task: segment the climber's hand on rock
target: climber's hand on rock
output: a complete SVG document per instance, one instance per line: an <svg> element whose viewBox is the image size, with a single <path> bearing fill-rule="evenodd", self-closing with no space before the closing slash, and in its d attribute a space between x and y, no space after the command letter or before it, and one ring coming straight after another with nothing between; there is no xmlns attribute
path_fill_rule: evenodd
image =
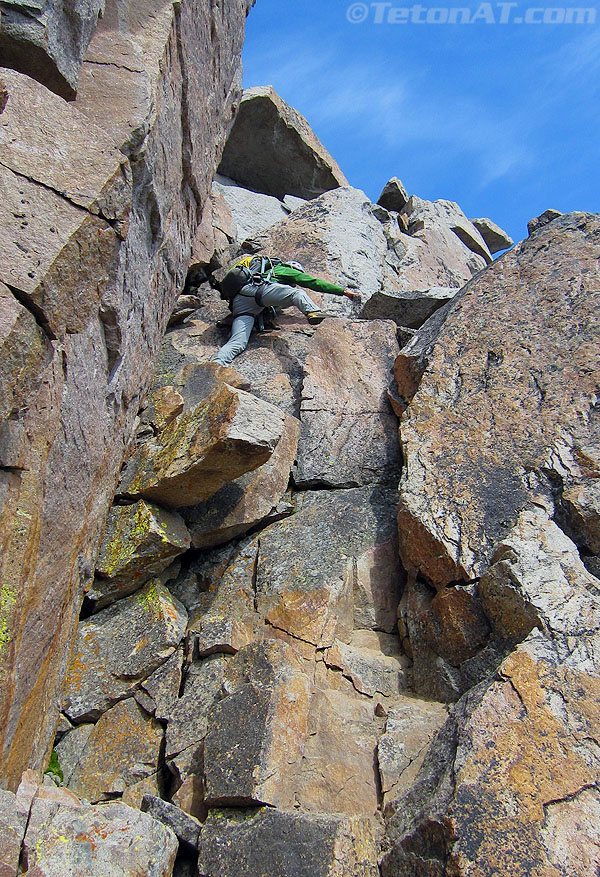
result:
<svg viewBox="0 0 600 877"><path fill-rule="evenodd" d="M351 300L360 300L360 293L346 289L343 294L348 298Z"/></svg>

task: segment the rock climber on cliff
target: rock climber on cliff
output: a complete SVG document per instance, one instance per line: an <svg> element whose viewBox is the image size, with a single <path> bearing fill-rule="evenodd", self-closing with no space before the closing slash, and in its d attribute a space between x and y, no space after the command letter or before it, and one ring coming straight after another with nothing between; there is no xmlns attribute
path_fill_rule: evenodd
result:
<svg viewBox="0 0 600 877"><path fill-rule="evenodd" d="M311 325L318 325L326 316L304 291L294 288L300 286L321 293L345 296L351 300L360 298L359 294L307 274L301 264L293 261L287 262L272 258L257 256L246 256L230 269L221 284L222 295L229 301L233 316L232 331L229 340L218 352L214 360L224 366L229 365L235 357L246 349L256 318L267 307L287 307L294 305L304 314Z"/></svg>

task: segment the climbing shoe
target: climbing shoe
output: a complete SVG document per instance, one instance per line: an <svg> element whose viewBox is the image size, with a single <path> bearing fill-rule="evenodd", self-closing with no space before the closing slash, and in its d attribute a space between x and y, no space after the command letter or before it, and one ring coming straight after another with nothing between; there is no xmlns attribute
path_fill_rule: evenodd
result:
<svg viewBox="0 0 600 877"><path fill-rule="evenodd" d="M320 311L316 311L306 314L309 325L317 325L321 323L327 316L324 312Z"/></svg>

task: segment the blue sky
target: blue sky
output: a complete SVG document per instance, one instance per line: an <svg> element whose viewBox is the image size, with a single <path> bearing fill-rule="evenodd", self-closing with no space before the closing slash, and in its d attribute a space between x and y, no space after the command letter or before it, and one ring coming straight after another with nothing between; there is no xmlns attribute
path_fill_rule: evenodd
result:
<svg viewBox="0 0 600 877"><path fill-rule="evenodd" d="M469 217L489 216L518 240L527 235L526 222L546 209L600 211L600 13L597 0L575 0L597 12L595 24L514 24L528 8L540 10L529 14L536 20L558 0L539 0L503 10L513 18L506 24L484 22L492 16L497 23L503 11L496 3L486 4L478 21L468 24L390 23L386 16L399 4L359 4L355 16L369 15L363 24L347 20L351 0L258 0L247 21L244 87L268 84L304 115L351 182L375 201L388 178L399 175L410 192L431 200L445 198L458 202ZM443 9L470 7L474 15L480 2L450 0ZM441 7L445 0L422 0L422 11L410 14L423 19L428 8ZM377 8L384 21L376 23Z"/></svg>

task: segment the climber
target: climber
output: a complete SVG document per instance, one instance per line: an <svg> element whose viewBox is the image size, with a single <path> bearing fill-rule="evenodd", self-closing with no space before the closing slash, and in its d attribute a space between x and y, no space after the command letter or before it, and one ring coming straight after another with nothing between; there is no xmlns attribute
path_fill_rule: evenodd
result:
<svg viewBox="0 0 600 877"><path fill-rule="evenodd" d="M229 300L233 318L231 335L228 341L218 352L213 361L226 365L246 349L256 318L267 307L285 308L294 305L304 314L311 325L318 325L327 315L319 310L307 293L293 287L300 286L321 293L345 296L351 300L360 299L360 294L308 275L300 263L292 261L286 262L274 258L247 256L232 267L221 284L222 296Z"/></svg>

